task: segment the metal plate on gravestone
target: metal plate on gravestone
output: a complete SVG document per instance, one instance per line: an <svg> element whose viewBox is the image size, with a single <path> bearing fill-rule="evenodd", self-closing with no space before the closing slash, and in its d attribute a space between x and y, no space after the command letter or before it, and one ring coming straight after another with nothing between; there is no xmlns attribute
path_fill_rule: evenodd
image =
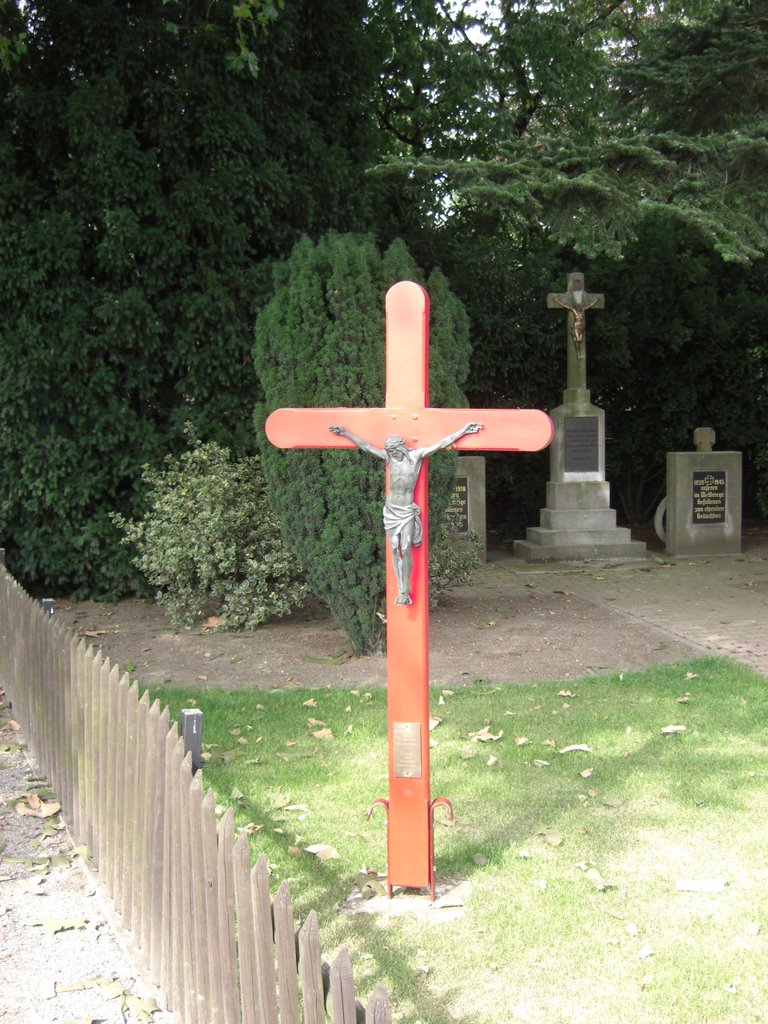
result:
<svg viewBox="0 0 768 1024"><path fill-rule="evenodd" d="M693 479L692 490L692 522L698 524L721 524L725 522L726 516L726 471L694 471L692 475Z"/></svg>
<svg viewBox="0 0 768 1024"><path fill-rule="evenodd" d="M595 416L567 416L564 420L564 472L593 472L599 470L599 419Z"/></svg>
<svg viewBox="0 0 768 1024"><path fill-rule="evenodd" d="M403 778L421 778L423 773L422 763L420 722L393 722L392 729L393 770L394 777Z"/></svg>
<svg viewBox="0 0 768 1024"><path fill-rule="evenodd" d="M450 501L446 511L447 522L450 526L451 532L458 533L469 533L469 510L468 477L462 476L457 476L455 482Z"/></svg>

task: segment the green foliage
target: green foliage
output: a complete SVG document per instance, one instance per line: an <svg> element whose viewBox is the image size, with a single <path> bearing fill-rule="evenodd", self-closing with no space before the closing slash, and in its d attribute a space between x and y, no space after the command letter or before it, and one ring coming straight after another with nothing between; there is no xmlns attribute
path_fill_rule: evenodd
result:
<svg viewBox="0 0 768 1024"><path fill-rule="evenodd" d="M124 542L138 549L133 562L157 591L157 602L165 608L173 622L191 624L206 613L221 616L224 628L252 628L271 617L287 614L307 596L297 561L283 543L278 520L267 501L265 480L256 456L233 461L228 450L213 442L202 444L190 430L191 448L178 458L168 457L161 472L146 466L142 477L148 489L148 511L140 521L129 521L119 515L112 516L124 536Z"/></svg>
<svg viewBox="0 0 768 1024"><path fill-rule="evenodd" d="M474 83L483 82L480 102L471 104L468 91L462 99L467 116L446 131L443 122L426 143L398 148L384 168L396 180L420 180L444 199L436 215L458 196L490 208L503 207L522 233L546 226L554 240L592 258L602 253L616 257L633 241L646 214L656 211L700 232L725 259L746 263L768 251L768 157L763 66L768 32L765 4L742 2L665 4L662 15L651 3L599 4L586 2L502 4L485 18L474 36ZM456 18L430 30L461 55L470 42ZM435 117L442 98L440 83L429 82L419 97ZM748 67L747 98L731 103L729 86ZM417 125L421 108L409 106L407 90L401 107ZM413 139L401 124L397 138ZM715 116L706 115L716 92ZM690 116L692 106L703 115Z"/></svg>
<svg viewBox="0 0 768 1024"><path fill-rule="evenodd" d="M384 298L389 286L403 279L422 281L422 276L402 243L394 243L382 256L371 241L358 236L329 235L314 244L307 239L299 243L288 260L275 271L275 295L257 319L254 359L267 401L256 409L256 427L262 434L266 415L277 407L339 407L382 406L384 399ZM286 534L302 562L312 590L326 601L358 652L374 650L382 644L383 626L380 616L385 587L384 568L388 551L380 513L384 499L383 464L359 452L333 450L281 451L263 441L262 458L272 500ZM430 357L431 404L456 407L467 405L460 389L468 370L467 315L437 270L426 283L432 306ZM438 525L449 499L455 470L455 455L441 452L430 460L430 509L432 521Z"/></svg>
<svg viewBox="0 0 768 1024"><path fill-rule="evenodd" d="M768 269L764 260L747 269L722 262L693 230L674 229L664 218L651 218L645 225L637 244L629 248L623 262L599 261L591 266L587 282L591 291L606 291L606 309L589 323L589 384L594 402L605 409L608 428L607 475L615 487L623 517L632 522L648 522L664 492L666 452L692 450L694 428L711 425L717 433L716 449L742 451L745 456L744 506L746 514L758 514L756 499L768 495L768 477L759 462L768 445L768 353L763 336L768 313Z"/></svg>
<svg viewBox="0 0 768 1024"><path fill-rule="evenodd" d="M475 574L482 566L479 537L474 533L463 535L451 532L454 523L449 513L445 515L440 536L430 547L429 558L429 589L430 607L436 606L444 594L456 587L466 587L471 585Z"/></svg>
<svg viewBox="0 0 768 1024"><path fill-rule="evenodd" d="M193 4L187 0L146 0L140 4L38 1L0 4L0 291L0 533L12 570L28 585L100 597L121 594L139 583L108 514L141 515L140 468L183 446L183 423L193 421L199 433L245 454L255 446L249 418L258 386L250 355L252 322L269 280L269 261L288 253L301 233L357 225L367 217L368 194L360 178L375 149L374 123L365 101L375 77L374 53L362 29L363 0L338 5L327 0L293 2L263 31L276 5L265 0L242 3L235 17L229 4ZM232 73L227 64L240 31L259 64L259 77Z"/></svg>

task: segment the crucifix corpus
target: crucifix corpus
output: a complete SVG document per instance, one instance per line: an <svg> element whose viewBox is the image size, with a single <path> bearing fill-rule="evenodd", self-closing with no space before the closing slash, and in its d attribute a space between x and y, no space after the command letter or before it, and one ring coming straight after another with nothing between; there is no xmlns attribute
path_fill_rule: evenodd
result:
<svg viewBox="0 0 768 1024"><path fill-rule="evenodd" d="M427 890L435 897L433 830L435 807L444 806L452 818L451 802L442 797L430 798L428 652L429 627L427 474L425 460L436 451L455 444L460 450L537 451L549 445L554 430L547 414L537 410L498 410L433 409L428 406L428 336L429 302L426 291L414 282L399 282L386 295L386 391L384 408L278 409L267 418L266 433L271 443L284 448L357 448L384 461L386 469L386 500L383 520L392 555L387 561L387 674L389 758L389 799L376 800L372 807L381 806L387 811L387 891L391 897L393 886Z"/></svg>
<svg viewBox="0 0 768 1024"><path fill-rule="evenodd" d="M547 297L548 308L564 308L568 313L568 336L572 344L568 346L567 367L567 388L586 388L586 311L590 309L603 309L605 304L603 294L592 294L585 291L584 275L578 271L568 274L567 283L567 293L550 293Z"/></svg>

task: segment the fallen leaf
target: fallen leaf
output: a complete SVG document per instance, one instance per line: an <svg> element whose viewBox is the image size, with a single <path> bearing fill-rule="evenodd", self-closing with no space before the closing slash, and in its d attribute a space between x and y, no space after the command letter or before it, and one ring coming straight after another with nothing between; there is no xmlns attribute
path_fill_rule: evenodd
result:
<svg viewBox="0 0 768 1024"><path fill-rule="evenodd" d="M87 630L83 631L81 635L86 637L93 638L105 635L107 631L103 629L95 629L93 630Z"/></svg>
<svg viewBox="0 0 768 1024"><path fill-rule="evenodd" d="M582 778L586 779L590 778L593 772L593 768L589 768L582 770L579 774Z"/></svg>
<svg viewBox="0 0 768 1024"><path fill-rule="evenodd" d="M39 798L35 798L37 805L36 807L31 806L32 798L28 798L28 803L20 802L16 804L15 809L18 814L24 816L33 816L39 818L45 818L53 816L60 811L60 803L56 802L46 803L40 801Z"/></svg>
<svg viewBox="0 0 768 1024"><path fill-rule="evenodd" d="M21 727L17 721L13 720L9 720L7 723L7 727L12 731L20 731Z"/></svg>
<svg viewBox="0 0 768 1024"><path fill-rule="evenodd" d="M53 935L62 931L85 928L87 921L84 917L80 917L63 920L51 918L36 920L29 923L33 926L41 926L49 935Z"/></svg>
<svg viewBox="0 0 768 1024"><path fill-rule="evenodd" d="M519 737L515 737L515 742L516 746L523 746L529 744L531 741L527 737L521 736L517 736Z"/></svg>
<svg viewBox="0 0 768 1024"><path fill-rule="evenodd" d="M224 625L225 619L220 616L209 616L206 620L203 626L203 630L214 630Z"/></svg>
<svg viewBox="0 0 768 1024"><path fill-rule="evenodd" d="M126 993L124 997L122 1008L130 1013L130 1018L134 1020L139 1024L152 1024L153 1014L159 1011L159 1007L155 1000L151 998L141 998L131 993Z"/></svg>
<svg viewBox="0 0 768 1024"><path fill-rule="evenodd" d="M539 830L535 834L543 837L548 844L557 847L561 845L563 841L563 834L552 828L547 827Z"/></svg>
<svg viewBox="0 0 768 1024"><path fill-rule="evenodd" d="M562 754L579 751L586 752L592 752L590 747L585 744L573 744L560 749L559 753Z"/></svg>
<svg viewBox="0 0 768 1024"><path fill-rule="evenodd" d="M315 738L323 740L329 740L334 738L334 734L330 728L324 728L311 733Z"/></svg>
<svg viewBox="0 0 768 1024"><path fill-rule="evenodd" d="M499 763L498 758L494 756L490 756L487 762L486 763L487 766L494 766L498 764Z"/></svg>
<svg viewBox="0 0 768 1024"><path fill-rule="evenodd" d="M43 895L46 891L42 886L43 876L34 876L17 880L19 889L28 894Z"/></svg>
<svg viewBox="0 0 768 1024"><path fill-rule="evenodd" d="M681 734L687 732L687 727L680 725L670 725L665 727L661 728L660 732L664 735L677 734Z"/></svg>
<svg viewBox="0 0 768 1024"><path fill-rule="evenodd" d="M498 734L491 734L489 726L486 725L480 730L474 733L469 733L469 738L473 740L473 742L487 742L499 740L503 735L503 730L500 730Z"/></svg>
<svg viewBox="0 0 768 1024"><path fill-rule="evenodd" d="M536 759L533 761L533 765L540 768L544 767L548 767L550 764L548 761L540 759Z"/></svg>
<svg viewBox="0 0 768 1024"><path fill-rule="evenodd" d="M351 735L353 731L353 725L349 723L346 727L345 731L345 735Z"/></svg>
<svg viewBox="0 0 768 1024"><path fill-rule="evenodd" d="M318 706L317 702L314 698L310 698L302 703L302 706L314 708Z"/></svg>
<svg viewBox="0 0 768 1024"><path fill-rule="evenodd" d="M557 696L562 697L566 697L571 698L575 697L575 693L569 690L562 690L558 692Z"/></svg>
<svg viewBox="0 0 768 1024"><path fill-rule="evenodd" d="M544 741L543 740L543 745L549 746L555 748L556 746L556 742L552 739L548 739Z"/></svg>
<svg viewBox="0 0 768 1024"><path fill-rule="evenodd" d="M641 948L638 954L638 958L643 959L655 955L655 951L650 944L646 942Z"/></svg>
<svg viewBox="0 0 768 1024"><path fill-rule="evenodd" d="M325 724L325 722L311 717L307 720L309 727L323 727Z"/></svg>
<svg viewBox="0 0 768 1024"><path fill-rule="evenodd" d="M600 891L613 887L610 883L605 880L599 871L595 868L591 868L586 871L586 878Z"/></svg>
<svg viewBox="0 0 768 1024"><path fill-rule="evenodd" d="M429 723L429 730L431 731L438 727L442 723L442 719L434 716L430 716Z"/></svg>
<svg viewBox="0 0 768 1024"><path fill-rule="evenodd" d="M339 858L338 852L334 847L323 844L315 844L305 848L306 851L312 853L319 859L323 861L329 859Z"/></svg>
<svg viewBox="0 0 768 1024"><path fill-rule="evenodd" d="M449 689L442 689L440 694L444 697L448 696L452 696L454 695L454 691Z"/></svg>
<svg viewBox="0 0 768 1024"><path fill-rule="evenodd" d="M686 674L686 679L692 679L699 678L699 677L696 673L688 672Z"/></svg>

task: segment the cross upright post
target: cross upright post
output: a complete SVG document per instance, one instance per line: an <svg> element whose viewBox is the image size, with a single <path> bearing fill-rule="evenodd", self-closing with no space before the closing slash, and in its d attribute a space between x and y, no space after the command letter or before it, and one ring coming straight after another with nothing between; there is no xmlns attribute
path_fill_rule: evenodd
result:
<svg viewBox="0 0 768 1024"><path fill-rule="evenodd" d="M270 415L265 426L268 439L279 447L350 448L364 438L364 450L385 458L385 440L396 432L415 453L446 443L456 433L460 450L502 450L537 451L549 445L554 431L548 415L537 410L430 409L428 402L428 336L429 302L426 291L414 282L401 282L390 288L386 298L386 391L384 408L278 409ZM428 657L429 645L427 459L415 482L413 500L421 519L422 543L413 553L409 581L410 602L404 603L391 558L387 560L387 656L389 799L374 801L388 811L387 886L390 897L394 886L429 890L434 900L433 819L436 806L444 805L452 816L451 804L444 798L430 798ZM476 420L482 429L465 434L468 419ZM387 466L387 494L391 493L389 462Z"/></svg>

